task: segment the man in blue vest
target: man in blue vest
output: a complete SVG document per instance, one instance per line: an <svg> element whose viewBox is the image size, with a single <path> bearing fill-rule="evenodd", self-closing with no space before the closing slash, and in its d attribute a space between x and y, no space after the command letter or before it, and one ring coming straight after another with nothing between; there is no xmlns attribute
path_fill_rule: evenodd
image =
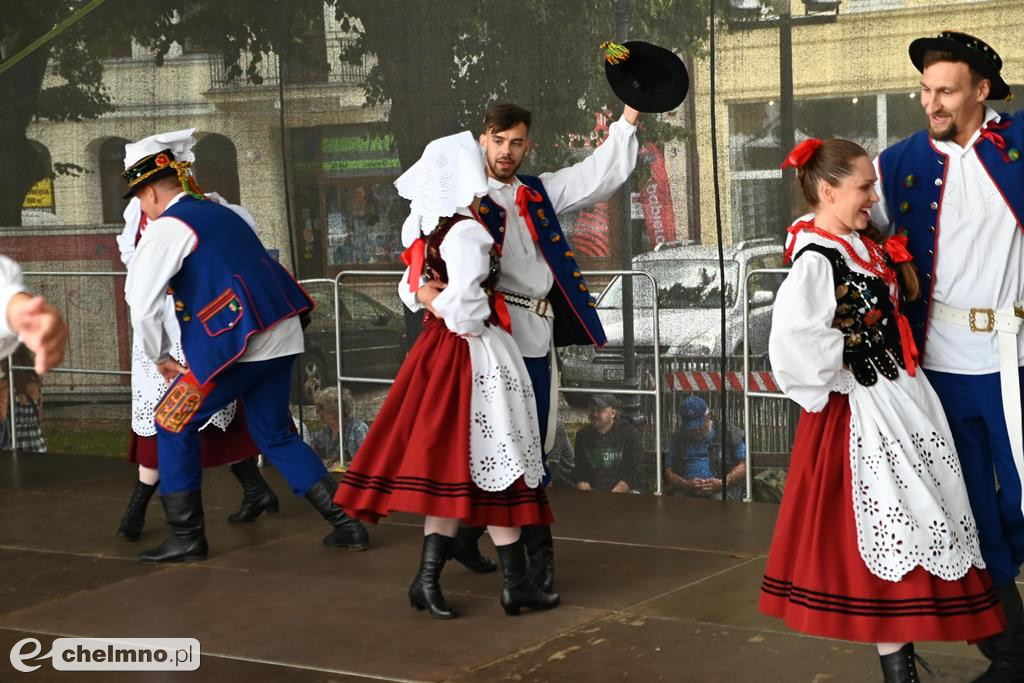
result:
<svg viewBox="0 0 1024 683"><path fill-rule="evenodd" d="M333 502L335 487L319 458L294 432L288 404L292 364L304 348L300 317L311 312L314 303L291 275L267 252L249 225L234 211L204 197L191 178L188 162L176 160L172 152L150 138L126 147L128 195L137 196L150 222L129 265L126 290L134 333L142 340L143 349L170 385L156 410L161 499L171 534L161 545L138 555L141 562L170 562L203 559L208 553L201 496L201 467L198 429L218 410L234 399L244 402L250 435L266 457L279 469L296 495L304 495L333 527L324 544L363 550L369 540L363 525L347 517ZM163 332L162 314L166 293L173 294L187 368L181 366L169 355L170 344Z"/></svg>
<svg viewBox="0 0 1024 683"><path fill-rule="evenodd" d="M1024 116L999 114L985 102L1007 99L1011 91L1001 76L1002 59L987 43L965 33L943 32L937 37L914 40L909 49L912 62L921 73L921 103L928 118L928 127L883 151L877 160L879 204L873 209L873 222L908 237L908 247L922 280L922 297L906 308L922 364L943 405L952 430L979 535L981 551L1007 617L1006 631L982 642L980 648L993 662L980 681L1024 681L1024 608L1014 580L1024 559L1024 516L1021 491L1024 478L1024 443L1022 439L1021 374L1024 352L1019 334L1024 313L1024 238L1021 221L1024 214Z"/></svg>

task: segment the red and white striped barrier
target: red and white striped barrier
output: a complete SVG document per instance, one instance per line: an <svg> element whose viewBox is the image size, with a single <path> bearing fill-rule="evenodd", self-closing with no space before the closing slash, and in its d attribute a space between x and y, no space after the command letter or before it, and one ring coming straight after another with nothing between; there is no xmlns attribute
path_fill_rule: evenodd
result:
<svg viewBox="0 0 1024 683"><path fill-rule="evenodd" d="M672 391L711 391L720 390L722 385L721 373L712 371L679 371L668 373L666 377L668 389ZM749 387L750 391L769 392L778 392L779 390L770 371L752 371L750 375ZM738 372L726 372L726 389L732 391L743 391L742 380L742 374Z"/></svg>

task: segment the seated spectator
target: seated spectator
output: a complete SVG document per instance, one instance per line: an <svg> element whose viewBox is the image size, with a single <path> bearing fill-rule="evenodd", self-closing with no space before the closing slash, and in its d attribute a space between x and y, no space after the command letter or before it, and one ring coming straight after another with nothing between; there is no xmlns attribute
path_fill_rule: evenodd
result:
<svg viewBox="0 0 1024 683"><path fill-rule="evenodd" d="M321 459L328 470L342 465L339 452L338 391L336 387L329 387L318 392L315 397L314 401L322 427L319 431L311 433L308 443ZM344 456L349 463L362 444L369 429L365 422L354 417L354 399L349 389L343 389L341 394L342 410L342 437L344 441Z"/></svg>
<svg viewBox="0 0 1024 683"><path fill-rule="evenodd" d="M725 442L727 473L725 477L728 500L742 500L745 492L744 481L746 469L746 447L742 430L730 424L725 424L723 429L710 411L707 403L699 397L691 396L683 401L680 408L681 428L671 436L664 472L665 481L678 493L689 496L710 498L720 496L723 485L721 458L723 438Z"/></svg>
<svg viewBox="0 0 1024 683"><path fill-rule="evenodd" d="M47 449L41 426L42 400L40 376L31 370L14 370L15 421L17 446L20 451L46 453ZM5 363L0 371L0 449L12 449L12 438L10 420L10 390ZM22 345L11 355L14 366L32 367L35 362L31 353Z"/></svg>
<svg viewBox="0 0 1024 683"><path fill-rule="evenodd" d="M577 489L585 491L610 491L616 493L626 493L644 490L643 452L640 433L629 420L619 416L619 403L612 394L598 394L591 397L589 409L589 423L576 433L574 477Z"/></svg>
<svg viewBox="0 0 1024 683"><path fill-rule="evenodd" d="M546 466L550 474L552 485L567 485L575 488L576 483L574 479L575 457L572 444L569 439L563 422L560 416L556 424L556 431L553 448L547 453Z"/></svg>

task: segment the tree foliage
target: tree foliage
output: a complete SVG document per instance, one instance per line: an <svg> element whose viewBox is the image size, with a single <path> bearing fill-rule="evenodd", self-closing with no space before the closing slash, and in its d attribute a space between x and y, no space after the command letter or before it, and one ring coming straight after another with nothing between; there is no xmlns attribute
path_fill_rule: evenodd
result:
<svg viewBox="0 0 1024 683"><path fill-rule="evenodd" d="M532 136L539 145L531 164L543 169L572 159L572 147L592 142L596 112L621 110L604 79L598 43L616 37L617 10L626 10L630 36L664 45L683 55L696 56L704 49L709 0L522 0L517 3L481 0L109 0L83 20L0 76L0 137L6 145L0 158L0 225L19 225L21 201L29 188L49 171L37 165L25 132L32 120L75 121L109 114L113 106L103 78L105 60L132 39L151 52L158 66L176 43L222 55L229 74L258 85L263 79L265 60L279 53L286 86L317 61L325 61L323 26L325 9L357 36L343 58L358 62L368 58L374 64L366 85L366 104L388 106L388 125L404 167L416 159L428 139L466 128L479 132L483 110L497 101L515 101L537 113ZM4 0L4 17L0 25L0 64L83 6L88 0ZM679 127L645 116L646 139L662 141L681 135ZM54 168L66 170L68 165L55 158ZM324 63L317 66L325 70L341 66Z"/></svg>

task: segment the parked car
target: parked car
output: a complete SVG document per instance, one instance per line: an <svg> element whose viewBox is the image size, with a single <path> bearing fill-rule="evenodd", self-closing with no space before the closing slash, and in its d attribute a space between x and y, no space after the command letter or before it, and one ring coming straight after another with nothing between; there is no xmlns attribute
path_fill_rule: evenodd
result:
<svg viewBox="0 0 1024 683"><path fill-rule="evenodd" d="M633 268L650 274L657 281L662 357L685 357L696 358L718 356L721 346L721 281L717 246L711 245L663 246L633 258ZM623 360L622 277L611 281L599 297L597 307L608 338L606 346L599 350L586 346L562 348L562 385L570 387L597 387L621 385L624 377ZM774 239L755 239L724 247L725 283L726 353L735 356L742 354L743 328L743 304L739 296L744 279L752 269L780 267L784 248ZM772 306L782 275L765 274L752 278L748 292L750 303L751 353L758 356L766 353ZM650 280L642 277L633 277L635 355L640 362L649 361L653 355L652 295ZM567 394L576 400L577 394Z"/></svg>
<svg viewBox="0 0 1024 683"><path fill-rule="evenodd" d="M405 356L405 324L401 316L377 301L350 286L342 285L339 290L339 304L343 375L390 379L394 378ZM302 398L307 402L311 402L317 391L336 382L336 355L333 286L307 289L317 304L310 324L305 331L306 349L300 360L299 383Z"/></svg>

